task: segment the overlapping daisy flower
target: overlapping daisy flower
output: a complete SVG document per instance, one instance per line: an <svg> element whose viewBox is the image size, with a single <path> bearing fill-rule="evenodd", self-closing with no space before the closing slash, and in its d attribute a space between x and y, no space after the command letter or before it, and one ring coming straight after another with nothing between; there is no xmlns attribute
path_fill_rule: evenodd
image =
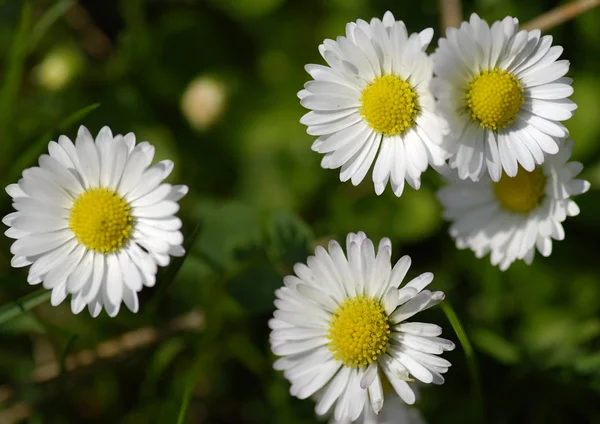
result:
<svg viewBox="0 0 600 424"><path fill-rule="evenodd" d="M385 404L381 411L377 414L366 404L363 412L355 422L358 424L426 424L418 409L407 405L397 396L392 396L385 395ZM351 424L350 420L344 420L338 421L332 418L328 424Z"/></svg>
<svg viewBox="0 0 600 424"><path fill-rule="evenodd" d="M568 97L572 94L571 79L564 77L570 67L567 60L557 60L563 52L562 46L552 46L552 36L541 36L539 30L519 31L518 20L511 17L495 22L490 26L473 13L469 22L463 22L459 29L447 28L447 38L440 38L438 47L433 55L434 78L431 85L434 94L437 99L438 111L448 124L450 132L443 145L451 154L449 165L457 170L459 178L477 180L487 172L493 181L499 181L503 174L514 177L520 167L531 172L549 156L558 153L560 139L568 136L568 130L560 123L571 117L576 106Z"/></svg>
<svg viewBox="0 0 600 424"><path fill-rule="evenodd" d="M381 194L389 181L395 194L399 196L403 193L405 179L413 188L420 188L420 177L429 165L442 165L448 154L440 148L445 127L435 112L435 103L429 87L432 76L432 63L425 51L434 33L431 28L409 35L403 21L395 21L393 14L387 11L382 20L375 18L368 23L362 19L346 25L346 35L333 40L327 39L319 47L319 51L329 66L307 65L306 70L313 77L298 94L302 105L311 110L300 119L306 125L308 134L318 137L312 146L313 150L325 155L321 163L323 168L334 169L341 168L340 179L358 185L364 178L375 161L373 179L376 194Z"/></svg>
<svg viewBox="0 0 600 424"><path fill-rule="evenodd" d="M331 240L327 250L319 246L305 264L296 264L293 269L296 275L284 277L284 286L276 291L274 318L269 321L271 331L270 340L273 352L282 357L274 363L275 369L284 371L284 375L291 383L290 394L302 399L315 395L318 400L315 413L320 416L330 413L336 421L357 420L361 414L379 413L384 403L382 380L387 379L400 398L409 405L415 402L415 394L407 382L416 379L424 383L443 384L443 375L452 364L436 355L455 348L451 341L438 337L443 330L435 324L406 321L411 317L443 300L444 295L441 291L432 292L425 289L433 279L433 273L424 273L399 288L412 263L408 256L403 257L391 268L391 241L386 238L382 239L376 252L372 241L363 233L349 233L346 242L347 258L340 244Z"/></svg>
<svg viewBox="0 0 600 424"><path fill-rule="evenodd" d="M437 195L444 207L444 217L453 222L450 228L450 235L455 238L458 249L470 248L478 258L491 252L491 263L505 270L516 260L523 260L529 265L533 260L536 248L545 258L552 253L552 240L562 240L566 236L562 224L566 217L579 215L579 207L570 197L587 192L590 186L589 182L575 178L583 168L580 162L569 162L574 142L570 141L558 141L559 150L557 154L548 157L543 165L537 165L533 171L528 171L520 167L516 176L512 178L503 173L499 182L494 182L486 175L479 181L461 180L455 177L451 179L448 186L441 189Z"/></svg>
<svg viewBox="0 0 600 424"><path fill-rule="evenodd" d="M26 169L18 183L7 186L6 191L13 199L14 212L4 217L3 222L10 227L5 234L15 240L11 247L12 259L11 264L15 267L30 267L27 280L31 285L40 284L52 291L51 304L57 306L71 293L71 309L76 315L87 306L91 315L96 318L104 307L110 317L117 315L123 302L133 313L139 311L138 292L155 284L157 266L167 266L171 256L181 256L185 253L182 245L181 220L174 215L179 209L178 202L188 191L187 186L166 184L162 181L171 173L174 163L166 159L151 167L155 148L146 142L136 144L134 133L114 136L108 127L102 128L95 140L84 126L79 129L75 143L65 136L49 143L48 152L39 158L39 166Z"/></svg>

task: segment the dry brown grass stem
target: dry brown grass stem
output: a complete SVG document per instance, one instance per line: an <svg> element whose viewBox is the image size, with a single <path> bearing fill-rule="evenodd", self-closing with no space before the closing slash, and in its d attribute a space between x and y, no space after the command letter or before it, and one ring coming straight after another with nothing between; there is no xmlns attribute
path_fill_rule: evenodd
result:
<svg viewBox="0 0 600 424"><path fill-rule="evenodd" d="M546 31L555 27L569 20L574 18L595 7L600 5L600 0L576 0L569 3L562 5L531 20L522 25L522 29L528 30L539 29L542 31Z"/></svg>
<svg viewBox="0 0 600 424"><path fill-rule="evenodd" d="M438 0L439 7L441 12L441 26L442 32L445 32L446 28L451 27L457 28L460 24L462 20L462 7L461 0Z"/></svg>

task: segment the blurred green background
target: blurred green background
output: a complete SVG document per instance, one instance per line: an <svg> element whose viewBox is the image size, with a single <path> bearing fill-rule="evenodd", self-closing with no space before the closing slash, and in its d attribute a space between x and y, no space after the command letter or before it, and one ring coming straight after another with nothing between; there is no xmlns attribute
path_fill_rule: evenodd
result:
<svg viewBox="0 0 600 424"><path fill-rule="evenodd" d="M309 149L313 140L298 121L304 111L295 96L309 76L302 70L305 63L323 63L316 49L321 40L343 34L346 22L382 16L388 8L414 32L432 26L439 37L440 14L436 1L364 0L158 0L34 1L0 0L0 183L15 183L24 167L33 165L50 140L63 133L74 139L79 123L95 133L106 124L116 133L132 132L157 146L157 159L171 158L177 163L171 181L190 185L191 192L180 204L190 253L173 282L174 267L161 273L157 287L143 291L138 315L123 309L116 319L71 314L68 301L56 309L46 303L0 326L0 423L175 423L186 406L185 423L314 423L313 403L292 398L282 374L273 371L266 324L272 313L273 292L296 261L304 261L315 245L334 238L342 242L349 231L365 230L371 238L391 237L396 261L403 253L413 256L411 278L426 270L436 274L432 287L445 292L474 346L481 388L475 386L462 347L440 307L423 313L419 320L439 323L459 347L445 356L453 363L444 386L423 387L418 407L429 423L600 423L600 286L598 261L600 230L600 118L600 9L595 9L550 31L570 62L578 113L566 124L576 142L574 157L586 165L583 176L592 182L592 190L577 200L582 214L565 222L566 241L555 243L551 258L537 257L532 266L516 263L505 273L453 246L434 194L442 181L429 169L419 192L408 188L399 200L388 190L380 197L374 196L370 174L359 187L339 183L337 171L319 169L320 156ZM464 17L475 11L489 21L512 15L524 22L562 3L549 0L464 0ZM0 239L0 305L35 291L26 284L26 269L10 269L9 239ZM1 215L10 212L9 195L0 196ZM199 223L197 238L190 235Z"/></svg>

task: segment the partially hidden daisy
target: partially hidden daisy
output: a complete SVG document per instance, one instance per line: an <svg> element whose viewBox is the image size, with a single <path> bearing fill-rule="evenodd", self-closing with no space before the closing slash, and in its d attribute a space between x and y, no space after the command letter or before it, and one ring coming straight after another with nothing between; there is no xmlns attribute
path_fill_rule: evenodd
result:
<svg viewBox="0 0 600 424"><path fill-rule="evenodd" d="M439 191L438 196L444 208L444 217L452 222L449 234L455 239L458 249L470 248L478 258L491 252L491 263L504 271L516 260L523 260L529 265L533 260L536 248L545 258L552 253L552 239L561 240L566 236L561 223L569 216L577 216L580 210L571 197L586 192L590 186L589 182L575 178L584 167L580 162L568 162L574 143L570 141L558 141L559 152L547 158L543 165L536 166L534 170L528 171L520 167L516 176L511 178L504 173L499 182L494 182L486 175L479 181L461 180L452 175L448 185Z"/></svg>
<svg viewBox="0 0 600 424"><path fill-rule="evenodd" d="M335 169L341 167L340 179L358 185L364 178L374 162L373 179L376 193L381 194L389 181L395 194L399 196L403 193L405 179L414 189L420 188L420 176L429 165L442 165L448 156L440 147L445 126L434 112L435 102L429 90L429 84L432 77L432 63L425 51L434 33L431 28L409 35L403 21L395 21L393 14L387 11L382 20L374 18L368 23L362 19L346 25L346 36L338 36L336 41L326 39L319 47L319 51L329 66L308 65L304 68L313 77L298 94L301 104L310 111L301 118L300 122L306 125L308 134L318 137L312 146L313 150L325 155L321 162L322 168Z"/></svg>
<svg viewBox="0 0 600 424"><path fill-rule="evenodd" d="M414 407L406 405L401 399L396 396L385 394L385 404L381 411L377 414L366 404L363 412L355 422L358 424L426 424L419 410ZM351 424L350 420L344 420L338 421L332 418L328 424Z"/></svg>
<svg viewBox="0 0 600 424"><path fill-rule="evenodd" d="M567 98L572 94L571 79L564 77L570 67L567 60L557 60L564 50L561 46L552 46L552 37L548 35L542 37L539 30L519 31L518 19L509 17L490 26L476 15L472 14L469 22L463 22L459 29L448 27L446 38L440 38L438 47L433 55L435 77L431 85L438 102L438 111L448 124L450 132L443 145L452 155L449 161L450 168L456 168L461 179L469 178L475 181L486 171L494 181L499 181L503 173L514 177L520 167L530 172L548 156L558 152L558 140L568 136L568 131L560 122L570 118L577 105Z"/></svg>
<svg viewBox="0 0 600 424"><path fill-rule="evenodd" d="M445 297L441 291L432 292L424 289L433 279L433 273L424 273L399 288L412 263L408 256L403 257L391 268L391 241L386 238L382 239L376 252L372 242L363 232L348 234L346 242L347 258L340 244L331 240L327 250L320 245L304 264L294 265L295 276L284 277L284 286L276 291L274 318L269 321L271 331L270 340L273 352L282 357L274 363L275 369L284 371L284 375L291 383L290 394L302 399L315 395L319 398L315 412L320 416L331 413L336 421L348 420L355 421L368 407L376 414L382 409L384 401L382 383L386 378L405 403L412 404L415 400L415 394L407 382L416 379L424 383L443 384L443 374L452 364L436 355L455 348L453 342L438 337L443 330L435 324L406 321L415 314L439 303Z"/></svg>
<svg viewBox="0 0 600 424"><path fill-rule="evenodd" d="M15 240L11 247L13 268L30 266L27 281L33 285L42 283L43 287L52 291L51 304L57 306L71 293L71 309L76 315L87 305L91 315L96 318L104 307L109 316L116 316L123 302L133 313L139 311L138 292L155 284L157 266L167 266L171 256L181 256L185 253L182 245L181 220L173 215L179 210L178 201L189 191L186 186L161 183L173 171L173 161L164 160L151 167L155 148L145 141L136 145L135 134L113 136L109 127L102 128L95 140L83 125L79 130L74 144L65 136L60 136L57 142L51 141L48 146L49 153L39 157L39 166L26 169L18 183L7 186L6 191L13 199L14 212L4 217L3 223L10 227L4 234Z"/></svg>

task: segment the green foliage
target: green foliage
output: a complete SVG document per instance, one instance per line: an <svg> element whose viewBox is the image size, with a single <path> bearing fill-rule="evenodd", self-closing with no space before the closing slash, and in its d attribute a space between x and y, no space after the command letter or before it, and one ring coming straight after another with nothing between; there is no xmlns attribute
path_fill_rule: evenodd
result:
<svg viewBox="0 0 600 424"><path fill-rule="evenodd" d="M15 32L11 45L11 49L8 56L5 67L3 81L0 87L0 134L6 134L8 125L13 116L14 107L22 77L24 63L28 49L28 39L31 23L31 16L32 12L29 2L25 2L21 11L21 15L17 30ZM5 153L9 148L13 146L11 143L1 143L0 152Z"/></svg>
<svg viewBox="0 0 600 424"><path fill-rule="evenodd" d="M173 159L176 167L168 182L189 185L190 193L180 202L187 255L161 270L155 288L142 291L138 315L123 311L114 319L71 314L68 301L56 308L47 303L51 292L26 285L27 269L10 268L9 239L0 239L0 403L0 423L25 404L29 411L23 422L42 423L224 423L315 424L313 402L289 396L289 383L273 369L267 322L272 315L274 292L295 265L333 238L343 243L347 232L363 230L374 240L390 236L394 246L393 261L408 253L413 259L409 279L426 270L436 273L432 288L447 293L442 307L426 312L421 320L439 323L458 348L446 356L453 363L443 386L423 387L418 405L429 423L600 423L600 284L596 262L600 229L600 192L600 122L598 118L600 79L599 8L551 31L555 43L566 48L562 56L570 61L578 111L566 124L576 142L574 156L585 165L583 176L593 182L591 191L577 200L582 214L565 222L566 240L555 243L551 258L537 257L531 267L518 262L504 273L468 251L458 251L449 238L435 193L442 182L431 169L425 174L421 190L406 189L400 200L389 191L375 197L369 176L357 187L339 181L338 171L320 169L320 156L309 149L313 140L298 121L305 112L295 96L309 77L302 67L307 63L323 63L316 46L325 38L336 38L349 20L379 16L390 8L413 32L432 26L440 36L438 2L429 0L409 6L399 1L192 0L170 1L119 0L91 1L0 1L0 181L5 185L16 182L24 168L33 166L50 141L62 133L73 139L80 123L95 133L105 124L121 135L133 131L139 141L147 140L156 146L156 160ZM465 16L474 10L490 21L511 12L525 22L559 1L472 0L463 2ZM218 82L224 90L220 104L211 96L199 98L191 111L182 103L186 88L199 77ZM10 213L10 198L1 197L2 215ZM191 112L206 120L200 127L185 116Z"/></svg>
<svg viewBox="0 0 600 424"><path fill-rule="evenodd" d="M0 308L0 325L39 305L49 300L51 292L44 289L40 289L28 295L27 295L22 298L9 303Z"/></svg>
<svg viewBox="0 0 600 424"><path fill-rule="evenodd" d="M41 154L47 146L53 132L48 131L41 137L23 152L19 154L14 163L8 170L5 183L8 184L17 180L24 169L35 164L37 157ZM96 103L83 108L74 113L68 117L59 124L54 132L61 131L67 131L74 128L72 127L82 121L87 115L100 106L100 104Z"/></svg>

